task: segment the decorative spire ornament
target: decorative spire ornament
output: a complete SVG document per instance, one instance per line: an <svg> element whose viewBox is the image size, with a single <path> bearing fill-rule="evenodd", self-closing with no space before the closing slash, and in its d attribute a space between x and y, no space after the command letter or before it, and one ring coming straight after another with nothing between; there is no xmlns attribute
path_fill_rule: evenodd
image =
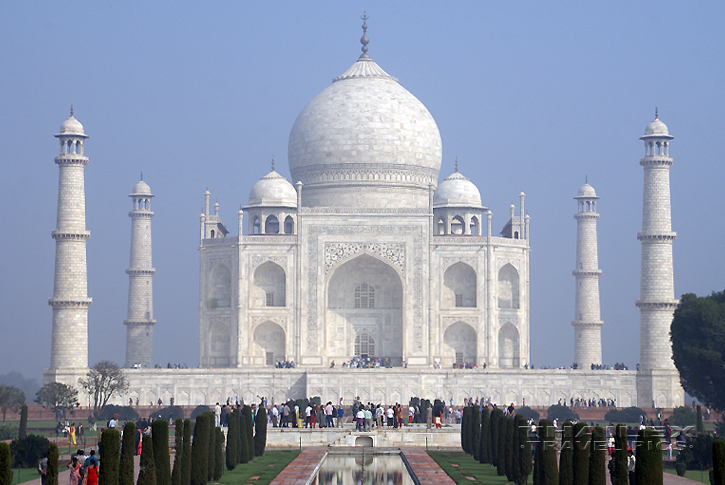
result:
<svg viewBox="0 0 725 485"><path fill-rule="evenodd" d="M363 35L360 40L362 47L361 49L362 53L360 58L369 58L368 53L367 55L368 50L367 46L369 42L369 39L366 34L367 26L366 21L369 17L366 15L365 11L361 17L364 22L362 26L363 31Z"/></svg>

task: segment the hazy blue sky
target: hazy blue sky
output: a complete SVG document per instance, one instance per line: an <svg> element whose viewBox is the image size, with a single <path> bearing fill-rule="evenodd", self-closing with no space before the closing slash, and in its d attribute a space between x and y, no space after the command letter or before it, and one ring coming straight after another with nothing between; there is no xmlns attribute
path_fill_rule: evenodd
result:
<svg viewBox="0 0 725 485"><path fill-rule="evenodd" d="M103 359L124 363L130 232L130 192L142 171L155 196L153 207L155 326L155 361L198 364L198 217L207 184L229 228L236 228L236 213L254 182L267 173L274 154L278 171L289 178L286 155L289 131L302 107L356 60L360 52L360 15L367 10L371 57L427 106L439 125L443 142L442 178L450 174L457 155L461 171L479 186L484 204L492 208L495 233L508 219L508 206L523 187L531 220L531 319L532 361L537 365L568 365L573 359L574 266L576 194L586 175L600 197L599 252L604 361L637 364L639 351L638 311L640 247L635 235L641 228L643 143L638 139L654 116L655 105L673 135L671 170L676 293L707 293L725 287L722 220L724 168L722 140L725 66L724 2L392 2L388 1L272 2L5 2L0 5L0 132L3 136L0 168L5 187L0 288L0 373L16 370L37 378L49 364L54 256L58 169L52 160L59 150L54 136L72 104L88 135L86 179L88 244L90 363Z"/></svg>

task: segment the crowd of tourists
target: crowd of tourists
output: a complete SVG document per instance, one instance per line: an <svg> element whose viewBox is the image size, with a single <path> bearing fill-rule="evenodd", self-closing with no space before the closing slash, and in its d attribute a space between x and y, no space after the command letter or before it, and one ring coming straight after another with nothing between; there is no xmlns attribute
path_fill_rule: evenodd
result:
<svg viewBox="0 0 725 485"><path fill-rule="evenodd" d="M292 360L288 361L284 360L286 361L277 361L275 364L275 368L295 368L296 366L295 362Z"/></svg>

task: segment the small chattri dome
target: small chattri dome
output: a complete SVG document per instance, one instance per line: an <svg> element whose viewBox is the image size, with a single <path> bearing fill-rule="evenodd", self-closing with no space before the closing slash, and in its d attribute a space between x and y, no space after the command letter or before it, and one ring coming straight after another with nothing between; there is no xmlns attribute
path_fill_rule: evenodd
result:
<svg viewBox="0 0 725 485"><path fill-rule="evenodd" d="M598 199L595 190L592 186L587 183L585 183L579 190L576 198L591 198Z"/></svg>
<svg viewBox="0 0 725 485"><path fill-rule="evenodd" d="M60 128L59 135L78 135L85 136L84 130L82 124L72 115L62 123Z"/></svg>
<svg viewBox="0 0 725 485"><path fill-rule="evenodd" d="M438 186L434 194L433 203L434 207L454 206L461 207L481 207L481 197L478 188L467 178L457 171L443 180Z"/></svg>
<svg viewBox="0 0 725 485"><path fill-rule="evenodd" d="M141 180L134 186L132 195L151 195L151 191L149 185L147 184L142 180Z"/></svg>
<svg viewBox="0 0 725 485"><path fill-rule="evenodd" d="M249 195L248 208L255 207L297 207L297 193L294 187L281 175L273 170L255 183L251 190Z"/></svg>
<svg viewBox="0 0 725 485"><path fill-rule="evenodd" d="M656 117L652 122L647 125L645 132L645 136L668 136L669 134L668 127L661 121Z"/></svg>

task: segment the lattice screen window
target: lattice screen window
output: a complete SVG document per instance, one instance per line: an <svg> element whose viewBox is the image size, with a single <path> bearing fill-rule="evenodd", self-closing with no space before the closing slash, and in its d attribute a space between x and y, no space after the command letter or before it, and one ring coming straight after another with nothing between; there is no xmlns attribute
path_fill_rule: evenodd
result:
<svg viewBox="0 0 725 485"><path fill-rule="evenodd" d="M273 366L275 365L274 358L274 353L272 352L266 352L266 365L269 366Z"/></svg>
<svg viewBox="0 0 725 485"><path fill-rule="evenodd" d="M455 294L455 306L458 307L463 307L464 305L463 298L463 294Z"/></svg>
<svg viewBox="0 0 725 485"><path fill-rule="evenodd" d="M365 355L368 357L375 357L375 341L373 337L365 333L361 333L356 336L355 341L355 347L354 349L356 358Z"/></svg>
<svg viewBox="0 0 725 485"><path fill-rule="evenodd" d="M354 308L375 308L375 292L374 287L366 283L362 283L362 284L355 288L355 303Z"/></svg>
<svg viewBox="0 0 725 485"><path fill-rule="evenodd" d="M266 306L270 307L274 306L274 293L272 292L266 292Z"/></svg>

